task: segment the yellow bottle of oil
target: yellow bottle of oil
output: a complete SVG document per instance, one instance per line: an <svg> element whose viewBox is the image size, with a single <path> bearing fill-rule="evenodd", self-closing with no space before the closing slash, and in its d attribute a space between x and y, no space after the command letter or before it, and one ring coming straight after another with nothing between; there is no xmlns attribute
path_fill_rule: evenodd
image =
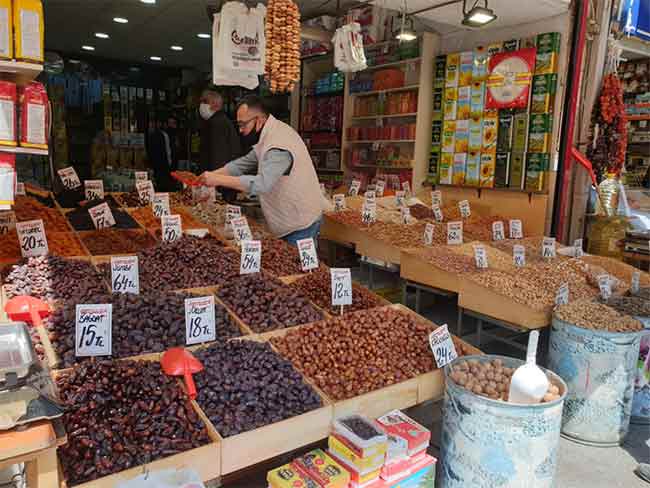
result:
<svg viewBox="0 0 650 488"><path fill-rule="evenodd" d="M15 56L16 59L23 61L39 63L43 63L44 59L44 27L43 8L40 0L13 0L13 13Z"/></svg>

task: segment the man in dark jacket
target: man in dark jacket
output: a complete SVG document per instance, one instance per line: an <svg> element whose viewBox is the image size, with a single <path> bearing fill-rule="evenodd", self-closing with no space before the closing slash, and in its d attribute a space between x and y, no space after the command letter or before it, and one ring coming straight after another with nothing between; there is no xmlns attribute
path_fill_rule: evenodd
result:
<svg viewBox="0 0 650 488"><path fill-rule="evenodd" d="M218 92L208 89L203 92L199 109L199 113L202 119L201 125L200 152L201 159L200 164L202 171L209 171L221 168L228 162L241 156L241 145L239 135L233 124L223 110L223 98Z"/></svg>
<svg viewBox="0 0 650 488"><path fill-rule="evenodd" d="M167 128L169 124L175 127L176 123L175 117L170 117L166 122L159 122L165 119L165 114L159 114L159 119L154 128L150 130L146 142L146 147L149 161L154 174L155 187L156 191L163 192L168 192L178 190L178 184L171 178L171 171L175 171L177 168L175 140L171 138ZM176 128L172 127L172 132Z"/></svg>

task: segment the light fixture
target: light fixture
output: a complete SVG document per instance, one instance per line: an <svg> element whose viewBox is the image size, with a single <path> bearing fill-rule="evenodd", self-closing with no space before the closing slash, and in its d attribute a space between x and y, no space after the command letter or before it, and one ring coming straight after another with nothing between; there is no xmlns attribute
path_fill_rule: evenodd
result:
<svg viewBox="0 0 650 488"><path fill-rule="evenodd" d="M181 46L176 45L172 45L171 47L170 45L170 49L174 51L183 51L183 47Z"/></svg>
<svg viewBox="0 0 650 488"><path fill-rule="evenodd" d="M95 37L102 39L108 39L110 36L108 34L100 32L94 33Z"/></svg>
<svg viewBox="0 0 650 488"><path fill-rule="evenodd" d="M493 10L489 9L488 6L487 0L475 0L471 9L467 10L467 0L463 0L463 16L462 24L471 27L481 27L486 25L497 19L497 17ZM478 3L483 3L483 6L479 6Z"/></svg>
<svg viewBox="0 0 650 488"><path fill-rule="evenodd" d="M139 0L143 3L148 4L155 4L156 2L156 0Z"/></svg>
<svg viewBox="0 0 650 488"><path fill-rule="evenodd" d="M68 63L73 64L80 64L81 62L80 60L76 59L70 59L69 58Z"/></svg>
<svg viewBox="0 0 650 488"><path fill-rule="evenodd" d="M84 45L81 47L83 50L90 51L94 51L96 47L88 45Z"/></svg>
<svg viewBox="0 0 650 488"><path fill-rule="evenodd" d="M162 59L161 57L157 56L150 56L150 60L155 61L161 61Z"/></svg>
<svg viewBox="0 0 650 488"><path fill-rule="evenodd" d="M201 33L197 34L197 37L203 39L207 39L211 38L211 35L207 33Z"/></svg>
<svg viewBox="0 0 650 488"><path fill-rule="evenodd" d="M417 35L414 30L412 17L408 18L408 22L410 22L410 28L406 26L407 20L407 4L406 0L404 0L403 4L401 24L400 30L395 37L397 40L407 42L412 41L417 39Z"/></svg>
<svg viewBox="0 0 650 488"><path fill-rule="evenodd" d="M129 22L128 19L121 17L114 17L113 20L114 22L122 24L125 24Z"/></svg>

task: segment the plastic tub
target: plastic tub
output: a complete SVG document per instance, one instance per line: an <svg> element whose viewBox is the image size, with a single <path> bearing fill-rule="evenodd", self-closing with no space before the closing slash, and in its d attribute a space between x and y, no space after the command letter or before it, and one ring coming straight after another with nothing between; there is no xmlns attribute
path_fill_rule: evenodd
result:
<svg viewBox="0 0 650 488"><path fill-rule="evenodd" d="M441 457L441 487L446 488L552 488L554 484L563 407L567 389L566 385L558 375L545 370L553 382L560 387L561 397L553 402L530 405L513 404L479 396L449 380L452 363L444 368L446 380L443 414ZM506 367L516 368L524 364L523 360L495 355L464 356L461 360L489 361L500 358Z"/></svg>
<svg viewBox="0 0 650 488"><path fill-rule="evenodd" d="M557 373L567 383L569 391L566 402L562 425L562 435L578 442L601 447L620 445L627 433L629 427L641 332L618 333L587 329L573 325L553 317L550 336L549 357L549 368Z"/></svg>
<svg viewBox="0 0 650 488"><path fill-rule="evenodd" d="M643 323L645 329L642 333L640 341L640 350L637 365L631 416L631 423L647 425L650 424L650 318L646 317L636 317L639 321Z"/></svg>

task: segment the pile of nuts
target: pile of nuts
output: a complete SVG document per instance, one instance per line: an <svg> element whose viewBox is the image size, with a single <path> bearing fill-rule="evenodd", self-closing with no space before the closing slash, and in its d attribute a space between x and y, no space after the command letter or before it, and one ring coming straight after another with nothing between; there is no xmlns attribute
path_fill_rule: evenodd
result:
<svg viewBox="0 0 650 488"><path fill-rule="evenodd" d="M588 329L605 331L610 332L632 332L639 331L643 329L642 323L626 314L621 313L609 306L592 300L578 300L565 305L558 306L555 312L555 317L563 321L576 326Z"/></svg>
<svg viewBox="0 0 650 488"><path fill-rule="evenodd" d="M325 270L317 270L293 282L290 286L313 301L316 305L334 315L340 314L340 307L335 307L331 305L331 279L329 271ZM355 282L352 283L352 305L343 307L345 313L377 307L384 304L380 297L374 294L369 290Z"/></svg>
<svg viewBox="0 0 650 488"><path fill-rule="evenodd" d="M163 351L171 347L185 345L186 335L184 300L195 296L187 293L159 292L153 292L143 295L137 295L129 293L99 294L88 297L87 303L101 304L112 303L112 358L122 358ZM83 359L75 357L75 334L76 302L68 302L62 307L58 308L45 320L50 340L60 360L60 367L69 367ZM215 327L217 340L221 341L240 336L241 332L233 319L218 302L215 306Z"/></svg>
<svg viewBox="0 0 650 488"><path fill-rule="evenodd" d="M577 300L595 297L599 291L597 285L593 286L588 282L583 263L578 259L552 259L542 261L518 270L517 274L523 278L528 280L540 288L547 289L555 294L560 287L565 283L569 284L570 300Z"/></svg>
<svg viewBox="0 0 650 488"><path fill-rule="evenodd" d="M521 276L520 270L513 273L489 269L481 273L474 273L469 275L469 279L479 284L513 300L513 301L527 306L538 311L546 311L553 306L557 289L542 288L535 283Z"/></svg>
<svg viewBox="0 0 650 488"><path fill-rule="evenodd" d="M625 297L621 296L611 296L608 300L604 301L599 299L601 302L621 313L624 314L635 317L650 318L650 300L642 298L638 296L629 296Z"/></svg>
<svg viewBox="0 0 650 488"><path fill-rule="evenodd" d="M267 343L242 340L212 345L207 348L198 350L195 355L204 366L204 371L194 375L198 393L196 401L221 435L227 437L251 430L308 412L321 406L322 402L319 396L303 379L290 362L277 355Z"/></svg>
<svg viewBox="0 0 650 488"><path fill-rule="evenodd" d="M507 239L499 241L492 241L490 245L508 254L512 255L514 246L519 245L523 246L525 250L526 263L528 263L548 261L548 258L542 258L542 247L543 237L527 237L529 238L517 239ZM565 257L558 254L556 259L566 259Z"/></svg>
<svg viewBox="0 0 650 488"><path fill-rule="evenodd" d="M508 401L511 379L516 368L505 367L501 359L494 359L490 361L484 360L462 360L454 362L448 377L458 385L474 393L474 394L495 400ZM547 392L542 399L542 403L551 402L560 399L560 388L549 379L549 386Z"/></svg>
<svg viewBox="0 0 650 488"><path fill-rule="evenodd" d="M266 44L266 62L265 73L270 85L270 91L273 93L293 91L295 84L300 79L300 13L295 3L291 0L269 0L267 7L265 30Z"/></svg>
<svg viewBox="0 0 650 488"><path fill-rule="evenodd" d="M140 230L102 229L103 230L89 231L81 234L82 241L92 256L106 255L135 253L143 249L156 245L156 241L151 235L144 231Z"/></svg>
<svg viewBox="0 0 650 488"><path fill-rule="evenodd" d="M431 208L419 203L417 203L409 207L410 215L417 219L434 219L434 213Z"/></svg>
<svg viewBox="0 0 650 488"><path fill-rule="evenodd" d="M390 223L377 222L368 230L368 234L377 239L399 248L411 248L419 245L423 245L424 233L427 222L416 222L410 225L405 225ZM443 230L443 226L434 224L433 241L434 244L441 244L446 241L446 231Z"/></svg>
<svg viewBox="0 0 650 488"><path fill-rule="evenodd" d="M455 274L462 273L469 273L477 271L476 265L474 257L465 254L454 252L451 246L435 246L431 247L422 247L410 251L419 258L424 261L446 272Z"/></svg>
<svg viewBox="0 0 650 488"><path fill-rule="evenodd" d="M226 215L226 207L224 206L212 203L212 204L199 203L193 206L188 209L194 218L201 222L214 228L218 228L224 224Z"/></svg>
<svg viewBox="0 0 650 488"><path fill-rule="evenodd" d="M194 204L192 188L188 187L180 191L174 192L169 193L170 199L170 204L173 206L189 206Z"/></svg>
<svg viewBox="0 0 650 488"><path fill-rule="evenodd" d="M336 212L330 212L326 214L327 218L328 218L338 223L360 229L368 227L368 225L362 222L362 217L360 213L354 210L348 210L350 209Z"/></svg>
<svg viewBox="0 0 650 488"><path fill-rule="evenodd" d="M137 222L125 211L118 208L117 205L111 205L107 198L103 200L94 200L65 214L68 220L75 230L80 231L91 230L95 229L92 219L88 210L103 203L109 203L115 222L114 228L127 229L135 229L139 228Z"/></svg>
<svg viewBox="0 0 650 488"><path fill-rule="evenodd" d="M43 221L44 227L47 233L52 232L69 232L70 228L64 217L57 209L51 208L43 204L35 198L27 197L20 197L14 208L15 215L18 222L35 220L39 219Z"/></svg>
<svg viewBox="0 0 650 488"><path fill-rule="evenodd" d="M640 270L630 265L619 260L607 257L594 255L584 255L581 260L591 266L596 266L605 270L607 274L620 280L623 282L625 287L629 287L631 285L633 274ZM650 286L650 274L646 272L640 272L639 283L641 287Z"/></svg>
<svg viewBox="0 0 650 488"><path fill-rule="evenodd" d="M119 204L124 207L129 208L134 208L147 206L140 198L139 194L136 189L131 191L131 192L119 194L116 194L115 197Z"/></svg>
<svg viewBox="0 0 650 488"><path fill-rule="evenodd" d="M90 360L62 374L56 378L60 399L65 407L63 421L68 437L68 443L58 448L58 454L68 486L79 484L138 466L148 464L155 460L206 445L209 441L207 431L176 379L165 375L158 363L128 361Z"/></svg>
<svg viewBox="0 0 650 488"><path fill-rule="evenodd" d="M225 283L219 288L217 295L241 320L255 332L265 332L281 328L290 327L323 319L323 314L312 305L308 299L298 292L272 277L259 273L254 273L240 276Z"/></svg>
<svg viewBox="0 0 650 488"><path fill-rule="evenodd" d="M281 354L288 359L332 399L341 400L353 397L409 379L435 369L435 364L429 346L428 337L434 327L408 312L385 307L364 311L359 311L290 330L282 337L276 337L271 340ZM453 338L458 356L465 355L466 351L464 344Z"/></svg>
<svg viewBox="0 0 650 488"><path fill-rule="evenodd" d="M482 242L474 241L458 246L450 246L448 247L451 251L474 259L476 246L481 245L485 248L488 264L488 268L492 269L496 269L504 271L514 271L513 257L506 254ZM476 271L480 271L477 268Z"/></svg>

